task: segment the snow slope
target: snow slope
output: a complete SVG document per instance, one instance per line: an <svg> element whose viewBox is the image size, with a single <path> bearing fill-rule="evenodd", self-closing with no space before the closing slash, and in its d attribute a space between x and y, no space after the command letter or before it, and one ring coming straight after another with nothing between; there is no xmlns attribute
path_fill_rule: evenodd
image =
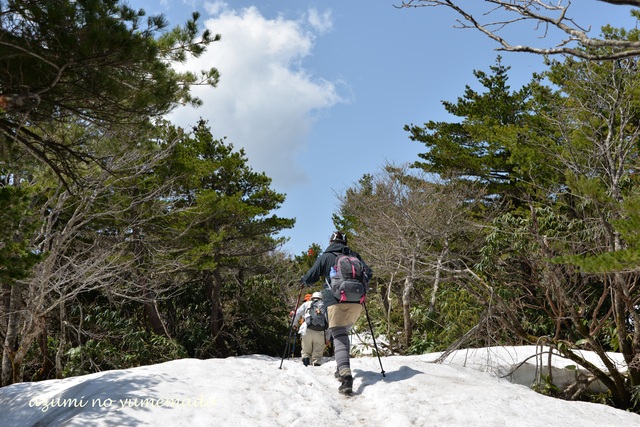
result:
<svg viewBox="0 0 640 427"><path fill-rule="evenodd" d="M260 355L205 360L183 359L150 366L104 372L68 379L16 384L0 389L0 426L306 426L559 426L640 426L640 415L597 404L563 401L538 394L524 386L499 377L521 361L536 365L536 358L529 358L536 349L532 346L457 351L439 364L433 363L441 354L414 356L393 356L381 358L384 375L377 357L352 358L355 396L345 397L336 392L340 383L334 378L335 362L329 359L321 367L305 367L298 361L281 359ZM561 366L568 363L556 357L553 363Z"/></svg>

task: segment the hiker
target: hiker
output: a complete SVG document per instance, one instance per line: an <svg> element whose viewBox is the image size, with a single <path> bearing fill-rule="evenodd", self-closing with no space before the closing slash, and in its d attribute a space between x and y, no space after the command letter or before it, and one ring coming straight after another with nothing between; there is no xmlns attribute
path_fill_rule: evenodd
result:
<svg viewBox="0 0 640 427"><path fill-rule="evenodd" d="M326 332L328 323L327 318L327 312L323 300L322 292L314 292L309 300L302 304L295 313L295 317L293 321L293 327L298 329L301 339L301 353L303 364L307 366L311 365L316 366L321 366L325 347L328 342ZM298 327L299 318L304 320Z"/></svg>
<svg viewBox="0 0 640 427"><path fill-rule="evenodd" d="M335 375L341 382L339 392L343 394L352 394L353 378L350 366L350 352L349 331L354 325L362 311L362 304L364 300L364 295L360 300L340 302L333 291L331 285L331 278L336 266L336 261L342 254L360 260L364 275L363 279L365 288L373 273L362 259L359 254L351 250L347 245L347 238L343 232L335 231L330 238L329 245L323 253L317 258L315 263L302 278L303 285L312 286L322 277L324 277L324 288L322 293L328 314L329 332L333 338L334 352L337 367Z"/></svg>
<svg viewBox="0 0 640 427"><path fill-rule="evenodd" d="M307 293L304 297L304 301L306 302L310 300L312 296L312 294L311 293ZM296 314L295 313L293 310L291 310L289 315L292 317ZM301 325L304 320L303 318L299 320L299 322Z"/></svg>

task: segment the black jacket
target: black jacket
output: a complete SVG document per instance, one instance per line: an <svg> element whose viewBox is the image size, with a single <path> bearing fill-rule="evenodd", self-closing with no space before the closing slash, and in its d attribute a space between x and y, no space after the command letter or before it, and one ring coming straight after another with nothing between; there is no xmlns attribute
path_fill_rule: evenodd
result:
<svg viewBox="0 0 640 427"><path fill-rule="evenodd" d="M331 267L334 266L336 258L340 254L345 254L355 256L363 263L367 277L370 280L373 274L373 272L369 266L363 261L359 254L353 251L347 246L341 243L332 243L327 248L317 259L313 266L309 270L302 278L303 284L309 287L314 285L322 276L328 281Z"/></svg>

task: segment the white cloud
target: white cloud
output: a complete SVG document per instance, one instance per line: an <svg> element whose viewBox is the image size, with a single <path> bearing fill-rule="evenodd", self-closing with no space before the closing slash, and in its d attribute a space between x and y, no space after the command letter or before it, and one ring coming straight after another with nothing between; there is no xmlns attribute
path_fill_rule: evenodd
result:
<svg viewBox="0 0 640 427"><path fill-rule="evenodd" d="M289 188L295 183L305 182L307 178L303 168L296 163L296 155L306 147L315 114L342 101L334 82L310 75L304 68L304 59L313 51L316 30L331 27L330 14L313 12L315 24L308 27L304 22L280 18L266 19L256 7L233 9L225 2L213 2L205 5L210 17L204 24L213 34L221 34L222 40L213 44L202 57L188 61L187 68L194 70L217 67L222 76L217 88L195 88L193 92L205 102L200 109L180 108L170 116L176 124L187 127L193 125L200 116L207 119L214 135L219 138L224 136L237 148L244 147L251 166L257 171L265 171L279 188Z"/></svg>
<svg viewBox="0 0 640 427"><path fill-rule="evenodd" d="M308 20L309 24L321 34L331 31L333 27L332 12L328 10L321 12L314 8L309 9L309 15Z"/></svg>
<svg viewBox="0 0 640 427"><path fill-rule="evenodd" d="M222 1L214 1L212 2L206 2L204 5L205 10L206 10L212 15L216 15L220 13L224 10L228 9L228 5L226 2Z"/></svg>

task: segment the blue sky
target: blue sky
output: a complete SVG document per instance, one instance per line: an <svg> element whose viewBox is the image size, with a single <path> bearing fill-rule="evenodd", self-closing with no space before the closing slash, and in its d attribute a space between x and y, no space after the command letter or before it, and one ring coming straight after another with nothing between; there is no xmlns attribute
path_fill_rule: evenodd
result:
<svg viewBox="0 0 640 427"><path fill-rule="evenodd" d="M496 52L497 44L476 31L454 28L456 15L444 8L396 9L392 1L338 0L309 1L301 0L206 1L202 0L128 0L131 7L144 9L149 14L163 13L173 25L183 24L195 9L201 13L201 25L223 36L202 57L188 62L187 67L194 70L216 67L222 75L218 88L198 88L193 92L205 102L200 109L178 108L169 119L184 127L192 126L201 117L207 119L215 137L224 137L237 148L244 148L252 169L264 172L273 179L272 188L288 196L277 215L296 219L296 227L282 234L290 239L283 249L294 255L305 251L313 242L325 247L333 228L331 217L338 207L338 196L366 173L375 173L386 163L414 162L424 146L410 140L403 128L406 124L422 124L430 120L454 121L444 110L440 101L454 101L463 94L465 84L480 90L472 70L488 71L500 53L503 64L511 67L510 76L511 89L517 89L530 80L532 73L544 69L541 57L529 54ZM593 0L582 0L571 5L575 17L596 35L603 24L630 27L629 7L615 7ZM518 43L550 44L549 39L536 39L534 28L530 25L510 32L523 38Z"/></svg>

